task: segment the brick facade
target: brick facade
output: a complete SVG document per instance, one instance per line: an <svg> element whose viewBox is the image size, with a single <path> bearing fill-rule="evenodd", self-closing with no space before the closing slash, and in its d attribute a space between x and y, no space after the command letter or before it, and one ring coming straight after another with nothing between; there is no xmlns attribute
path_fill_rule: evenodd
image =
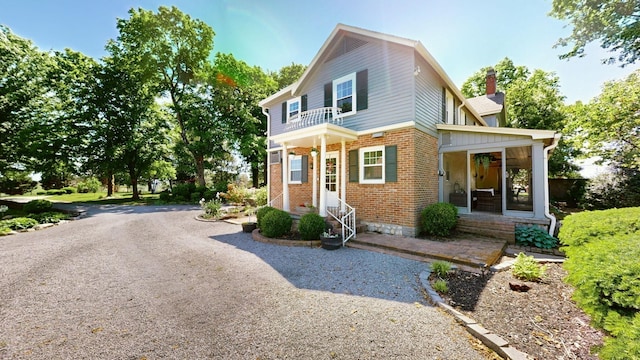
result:
<svg viewBox="0 0 640 360"><path fill-rule="evenodd" d="M383 184L361 184L357 182L349 182L349 167L347 162L346 202L355 208L357 217L371 229L396 235L415 236L419 231L420 212L426 206L438 201L438 152L437 139L415 128L408 128L399 130L385 132L383 137L373 138L370 134L361 136L355 141L346 144L347 160L349 151L372 146L397 145L397 182L387 182ZM290 200L290 210L301 204L312 202L312 192L313 170L319 175L319 166L309 171L309 180L306 184L289 184ZM271 175L271 196L276 196L282 192L281 169L280 164L270 165ZM299 155L308 155L310 149L294 148L295 153ZM341 151L340 143L327 146L327 151ZM309 156L309 168L314 160Z"/></svg>

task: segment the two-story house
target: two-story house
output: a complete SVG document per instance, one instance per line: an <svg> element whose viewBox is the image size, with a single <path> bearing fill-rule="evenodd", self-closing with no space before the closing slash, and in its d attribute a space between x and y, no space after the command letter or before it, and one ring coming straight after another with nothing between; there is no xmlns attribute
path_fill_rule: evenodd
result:
<svg viewBox="0 0 640 360"><path fill-rule="evenodd" d="M420 213L427 205L438 202L449 202L457 206L461 216L493 215L537 224L554 225L555 220L548 210L547 161L549 151L556 146L560 135L552 131L529 130L500 127L504 122L504 94L495 98L495 74L487 76L487 82L493 81L493 94L467 100L426 48L418 41L339 24L330 35L298 81L259 102L268 118L268 189L270 205L294 212L299 205L316 206L320 215L337 217L346 225L345 241L355 235L353 221L355 216L372 231L414 237L420 230Z"/></svg>

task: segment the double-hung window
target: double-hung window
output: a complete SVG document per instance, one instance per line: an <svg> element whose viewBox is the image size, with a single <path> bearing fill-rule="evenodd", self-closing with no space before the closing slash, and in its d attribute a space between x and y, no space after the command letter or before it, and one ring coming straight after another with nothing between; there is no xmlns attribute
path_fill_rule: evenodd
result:
<svg viewBox="0 0 640 360"><path fill-rule="evenodd" d="M298 184L302 183L302 155L296 155L294 156L289 156L289 173L290 171L289 179L289 183Z"/></svg>
<svg viewBox="0 0 640 360"><path fill-rule="evenodd" d="M288 101L286 106L287 112L287 122L288 122L292 119L294 119L300 114L301 110L301 99L302 98L298 97Z"/></svg>
<svg viewBox="0 0 640 360"><path fill-rule="evenodd" d="M333 92L335 95L333 101L334 101L333 106L341 109L343 114L354 112L357 108L356 101L355 84L356 86L356 74L353 73L333 81Z"/></svg>
<svg viewBox="0 0 640 360"><path fill-rule="evenodd" d="M385 181L385 146L376 146L374 147L360 148L360 183L369 184L383 184Z"/></svg>

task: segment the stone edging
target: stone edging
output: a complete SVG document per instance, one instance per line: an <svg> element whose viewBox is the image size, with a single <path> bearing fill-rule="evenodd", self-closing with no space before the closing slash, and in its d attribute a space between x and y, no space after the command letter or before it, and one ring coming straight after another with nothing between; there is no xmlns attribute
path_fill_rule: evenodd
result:
<svg viewBox="0 0 640 360"><path fill-rule="evenodd" d="M475 320L463 314L447 304L431 286L429 280L431 272L430 268L422 272L419 277L422 285L430 299L432 303L439 307L452 316L465 327L468 332L478 339L485 345L490 348L502 357L506 359L521 360L525 360L532 359L529 355L516 349L510 345L506 340L499 336L490 332Z"/></svg>
<svg viewBox="0 0 640 360"><path fill-rule="evenodd" d="M289 246L306 247L321 247L321 240L293 240L277 239L269 238L264 236L260 233L259 229L254 229L251 235L253 239L260 242L281 245Z"/></svg>

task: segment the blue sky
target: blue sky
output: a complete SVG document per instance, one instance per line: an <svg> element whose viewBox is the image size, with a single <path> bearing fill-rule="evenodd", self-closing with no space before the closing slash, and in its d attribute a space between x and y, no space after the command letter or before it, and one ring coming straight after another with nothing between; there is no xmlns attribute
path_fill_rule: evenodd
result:
<svg viewBox="0 0 640 360"><path fill-rule="evenodd" d="M609 55L596 45L589 48L586 58L566 60L557 59L563 49L553 49L556 39L571 32L562 22L546 15L551 10L551 0L498 0L490 1L464 0L437 1L433 0L392 1L374 0L337 1L241 0L184 0L166 1L143 0L0 0L0 23L8 26L17 34L31 40L42 50L59 50L70 48L96 58L105 55L104 46L109 39L117 37L116 18L128 18L128 10L134 6L156 11L160 5L174 5L184 12L209 24L215 31L214 52L230 53L251 65L257 65L266 70L276 70L293 62L308 65L338 22L421 41L459 87L472 74L482 67L493 65L505 57L511 58L515 64L555 72L560 78L561 90L569 104L577 100L588 101L599 94L604 81L621 79L640 67L636 65L621 68L616 65L602 65L600 60Z"/></svg>

